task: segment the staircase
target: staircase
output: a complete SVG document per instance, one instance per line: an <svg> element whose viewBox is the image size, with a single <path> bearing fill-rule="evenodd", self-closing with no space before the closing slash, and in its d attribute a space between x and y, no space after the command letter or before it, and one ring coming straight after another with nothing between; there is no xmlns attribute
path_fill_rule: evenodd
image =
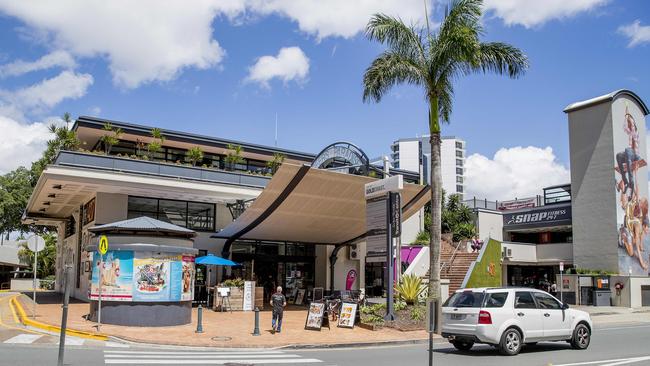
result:
<svg viewBox="0 0 650 366"><path fill-rule="evenodd" d="M450 281L449 286L449 293L451 294L460 288L472 262L476 260L478 256L478 253L468 253L461 249L456 250L456 247L445 240L441 240L441 254L440 259L441 267L441 271L440 275L441 279L447 279ZM426 278L429 278L430 272L427 272Z"/></svg>

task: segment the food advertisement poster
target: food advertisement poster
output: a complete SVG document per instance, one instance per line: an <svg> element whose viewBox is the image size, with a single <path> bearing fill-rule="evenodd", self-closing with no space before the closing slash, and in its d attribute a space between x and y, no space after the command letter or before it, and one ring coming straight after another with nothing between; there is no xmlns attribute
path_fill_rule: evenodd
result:
<svg viewBox="0 0 650 366"><path fill-rule="evenodd" d="M161 254L153 252L113 251L109 250L104 257L102 295L102 300L117 301L163 302L172 301L193 301L193 295L195 272L195 256L176 254ZM90 299L98 299L99 267L99 253L95 251L93 263Z"/></svg>
<svg viewBox="0 0 650 366"><path fill-rule="evenodd" d="M353 303L347 303L343 302L341 308L340 315L338 321L338 327L353 328L355 323L357 308L357 304Z"/></svg>
<svg viewBox="0 0 650 366"><path fill-rule="evenodd" d="M324 311L325 309L325 304L323 303L312 302L310 305L307 316L305 327L305 329L312 330L320 330L322 325Z"/></svg>
<svg viewBox="0 0 650 366"><path fill-rule="evenodd" d="M109 250L103 257L103 264L101 268L102 274L102 300L115 301L132 301L133 263L134 251L113 251ZM99 299L100 255L97 251L92 254L93 261L93 265L92 269L90 299Z"/></svg>

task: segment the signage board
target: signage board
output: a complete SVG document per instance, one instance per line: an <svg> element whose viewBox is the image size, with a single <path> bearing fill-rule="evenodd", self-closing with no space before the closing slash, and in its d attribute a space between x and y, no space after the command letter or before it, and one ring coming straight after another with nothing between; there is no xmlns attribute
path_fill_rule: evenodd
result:
<svg viewBox="0 0 650 366"><path fill-rule="evenodd" d="M254 307L254 297L255 281L246 281L244 282L243 305L243 311L252 311Z"/></svg>
<svg viewBox="0 0 650 366"><path fill-rule="evenodd" d="M45 241L42 237L37 235L32 235L27 241L27 245L29 249L33 252L39 252L45 248Z"/></svg>
<svg viewBox="0 0 650 366"><path fill-rule="evenodd" d="M108 238L104 235L103 234L100 238L98 249L99 253L103 255L104 255L107 253L109 246Z"/></svg>
<svg viewBox="0 0 650 366"><path fill-rule="evenodd" d="M367 234L366 239L366 247L367 257L386 257L387 245L387 199L384 195L380 197L376 197L366 201L366 230Z"/></svg>
<svg viewBox="0 0 650 366"><path fill-rule="evenodd" d="M341 306L338 322L338 327L350 328L354 328L356 318L357 308L358 305L355 303L349 303L343 302Z"/></svg>
<svg viewBox="0 0 650 366"><path fill-rule="evenodd" d="M528 210L522 212L508 213L503 215L503 226L508 229L521 228L545 227L550 226L571 225L571 205L549 205L551 206Z"/></svg>
<svg viewBox="0 0 650 366"><path fill-rule="evenodd" d="M396 175L390 177L375 181L365 184L365 195L366 199L384 195L390 192L398 192L403 190L403 175Z"/></svg>
<svg viewBox="0 0 650 366"><path fill-rule="evenodd" d="M401 197L400 193L392 192L390 194L390 214L391 234L393 238L401 237Z"/></svg>
<svg viewBox="0 0 650 366"><path fill-rule="evenodd" d="M533 197L528 198L513 200L498 202L497 209L502 211L513 210L535 207L537 202L537 198Z"/></svg>
<svg viewBox="0 0 650 366"><path fill-rule="evenodd" d="M101 262L99 252L93 252L93 265L91 277L91 286L89 298L95 300L99 298L99 287L100 269L102 278L101 295L103 300L114 301L154 302L187 301L193 300L195 269L194 256L178 254L159 254L155 252L108 250Z"/></svg>
<svg viewBox="0 0 650 366"><path fill-rule="evenodd" d="M305 325L305 329L310 330L321 330L325 308L325 304L321 302L312 302L309 307L306 321Z"/></svg>
<svg viewBox="0 0 650 366"><path fill-rule="evenodd" d="M559 265L559 269L561 272L564 271L564 262L560 262Z"/></svg>

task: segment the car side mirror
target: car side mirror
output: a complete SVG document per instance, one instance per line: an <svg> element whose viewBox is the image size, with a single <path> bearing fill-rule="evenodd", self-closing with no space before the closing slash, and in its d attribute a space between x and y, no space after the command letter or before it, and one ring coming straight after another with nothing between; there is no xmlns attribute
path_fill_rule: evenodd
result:
<svg viewBox="0 0 650 366"><path fill-rule="evenodd" d="M569 309L569 304L565 303L563 303L562 306L562 310L566 310Z"/></svg>

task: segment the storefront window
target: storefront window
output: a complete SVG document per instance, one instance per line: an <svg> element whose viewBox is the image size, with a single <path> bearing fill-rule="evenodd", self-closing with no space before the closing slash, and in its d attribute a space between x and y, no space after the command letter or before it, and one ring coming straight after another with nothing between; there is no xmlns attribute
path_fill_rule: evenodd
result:
<svg viewBox="0 0 650 366"><path fill-rule="evenodd" d="M128 201L128 218L135 218L144 216L149 217L198 231L213 231L215 220L215 205L210 203L191 202L140 197L129 196Z"/></svg>

